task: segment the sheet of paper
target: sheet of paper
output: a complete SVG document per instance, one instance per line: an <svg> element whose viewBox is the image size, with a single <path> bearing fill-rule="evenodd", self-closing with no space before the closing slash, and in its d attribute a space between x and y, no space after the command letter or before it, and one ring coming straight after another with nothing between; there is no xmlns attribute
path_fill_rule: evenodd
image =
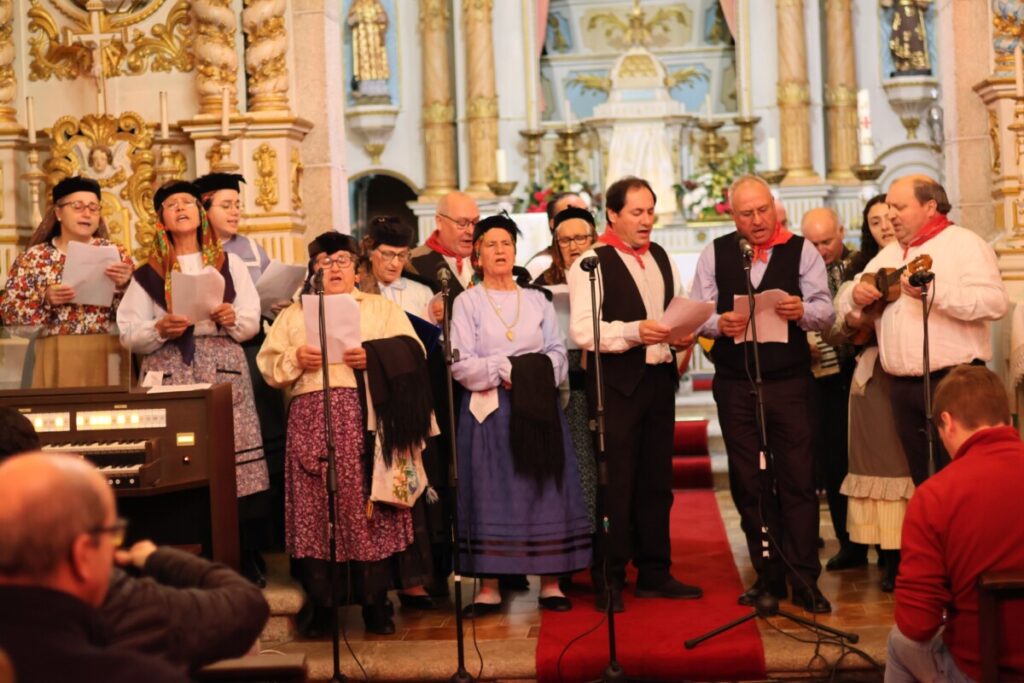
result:
<svg viewBox="0 0 1024 683"><path fill-rule="evenodd" d="M569 332L570 320L570 311L569 290L567 284L546 286L546 288L553 293L552 303L555 309L559 328L565 341L567 349L577 349L579 348L573 341Z"/></svg>
<svg viewBox="0 0 1024 683"><path fill-rule="evenodd" d="M264 317L271 318L275 317L271 310L273 306L283 301L291 301L306 277L306 266L286 264L278 261L272 261L256 283L256 288L260 297L261 307L261 313Z"/></svg>
<svg viewBox="0 0 1024 683"><path fill-rule="evenodd" d="M207 266L198 274L188 274L172 270L171 278L173 314L185 316L193 323L209 320L212 311L223 302L225 287L224 277L211 266Z"/></svg>
<svg viewBox="0 0 1024 683"><path fill-rule="evenodd" d="M164 372L159 370L151 370L146 373L144 379L140 382L140 386L145 387L155 387L162 386L163 376L164 378Z"/></svg>
<svg viewBox="0 0 1024 683"><path fill-rule="evenodd" d="M345 349L361 346L359 304L348 294L325 295L324 299L326 338L327 344L326 363L340 363ZM318 295L302 295L302 302L307 344L320 350L319 325L320 320Z"/></svg>
<svg viewBox="0 0 1024 683"><path fill-rule="evenodd" d="M755 301L756 323L759 343L788 343L788 322L775 313L775 307L777 303L789 295L781 289L770 289L755 295ZM749 301L747 295L734 295L734 312L750 315ZM747 325L745 337L735 336L736 344L752 340L751 326Z"/></svg>
<svg viewBox="0 0 1024 683"><path fill-rule="evenodd" d="M675 296L670 302L660 322L673 330L670 339L675 339L686 336L694 332L709 319L714 312L715 302L704 302L693 300L683 296Z"/></svg>
<svg viewBox="0 0 1024 683"><path fill-rule="evenodd" d="M112 245L100 246L70 241L61 282L74 288L76 294L71 303L101 306L110 306L113 300L116 284L103 272L110 264L120 262L120 256L116 247Z"/></svg>
<svg viewBox="0 0 1024 683"><path fill-rule="evenodd" d="M180 392L209 389L212 385L209 383L196 383L194 384L172 385L163 385L150 387L147 393L151 394L168 393Z"/></svg>

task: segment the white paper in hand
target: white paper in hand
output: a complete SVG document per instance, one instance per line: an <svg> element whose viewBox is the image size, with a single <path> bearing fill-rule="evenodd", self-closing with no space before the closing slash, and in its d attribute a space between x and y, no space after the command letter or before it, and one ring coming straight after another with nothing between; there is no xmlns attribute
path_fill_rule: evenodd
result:
<svg viewBox="0 0 1024 683"><path fill-rule="evenodd" d="M788 343L788 321L780 317L775 311L776 304L790 295L780 289L770 289L755 295L756 324L759 343ZM734 311L749 316L749 301L747 295L734 295ZM751 325L747 325L745 337L738 335L733 338L736 343L752 341L752 334Z"/></svg>
<svg viewBox="0 0 1024 683"><path fill-rule="evenodd" d="M260 298L261 313L264 317L273 318L272 308L279 303L291 301L306 277L306 266L286 264L278 261L271 261L268 267L256 283L256 288Z"/></svg>
<svg viewBox="0 0 1024 683"><path fill-rule="evenodd" d="M188 274L172 270L171 278L173 314L186 316L193 324L209 320L213 310L223 303L225 287L224 277L211 266L207 266L197 274Z"/></svg>
<svg viewBox="0 0 1024 683"><path fill-rule="evenodd" d="M62 283L73 287L76 293L71 303L87 305L111 306L115 291L115 284L104 272L109 265L120 262L120 256L116 247L112 245L99 246L78 242L70 242L62 274Z"/></svg>
<svg viewBox="0 0 1024 683"><path fill-rule="evenodd" d="M360 331L360 312L358 303L349 294L334 294L324 296L325 321L327 349L324 361L329 364L342 362L342 356L345 349L359 347L362 341ZM320 350L319 323L319 308L318 295L302 295L302 306L305 325L307 344Z"/></svg>
<svg viewBox="0 0 1024 683"><path fill-rule="evenodd" d="M675 296L670 302L660 322L671 329L670 339L676 339L692 334L711 317L715 309L715 303L696 301L683 296Z"/></svg>

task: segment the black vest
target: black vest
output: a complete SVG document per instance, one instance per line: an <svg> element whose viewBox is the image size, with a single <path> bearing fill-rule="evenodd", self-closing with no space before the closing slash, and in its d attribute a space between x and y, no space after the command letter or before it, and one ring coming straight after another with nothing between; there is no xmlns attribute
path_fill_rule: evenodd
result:
<svg viewBox="0 0 1024 683"><path fill-rule="evenodd" d="M788 323L788 342L784 344L776 343L763 343L758 346L763 378L767 380L788 378L810 373L810 357L807 335L794 320ZM745 274L738 242L738 233L732 233L714 240L715 276L718 292L716 311L720 314L733 310L734 295L747 295ZM795 235L784 244L775 246L760 284L754 289L755 293L773 289L781 289L792 295L802 296L799 279L800 263L804 239ZM736 344L731 337L720 336L715 339L711 354L717 374L727 378L744 379L755 375L752 349L744 344Z"/></svg>
<svg viewBox="0 0 1024 683"><path fill-rule="evenodd" d="M647 313L642 297L635 281L614 247L598 243L595 247L595 253L599 259L602 288L602 303L601 320L606 322L619 321L629 322L647 320ZM606 385L627 396L632 395L642 379L646 368L646 346L642 344L621 353L601 353L602 369ZM664 306L667 307L674 294L674 284L669 256L659 245L651 243L650 252L662 275L664 283ZM592 353L588 352L587 372L590 382L595 380Z"/></svg>

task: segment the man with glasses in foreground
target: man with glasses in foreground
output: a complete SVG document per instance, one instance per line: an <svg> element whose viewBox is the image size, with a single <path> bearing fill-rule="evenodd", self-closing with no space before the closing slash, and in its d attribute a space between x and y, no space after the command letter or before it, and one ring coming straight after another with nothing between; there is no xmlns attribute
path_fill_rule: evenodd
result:
<svg viewBox="0 0 1024 683"><path fill-rule="evenodd" d="M76 456L38 453L14 457L0 465L0 605L0 646L13 664L16 680L25 683L71 680L113 683L136 681L143 675L148 683L187 681L187 677L160 659L143 656L127 650L110 648L96 608L102 604L108 589L115 549L124 540L125 522L117 518L113 492L93 466Z"/></svg>

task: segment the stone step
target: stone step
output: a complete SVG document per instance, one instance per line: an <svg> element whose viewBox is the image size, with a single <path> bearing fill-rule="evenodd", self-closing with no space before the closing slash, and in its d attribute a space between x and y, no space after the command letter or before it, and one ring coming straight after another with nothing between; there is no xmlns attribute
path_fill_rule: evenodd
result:
<svg viewBox="0 0 1024 683"><path fill-rule="evenodd" d="M270 617L260 637L261 646L293 640L296 634L296 616L304 603L305 595L298 582L291 578L289 570L289 559L286 553L265 554L268 570L267 585L263 592L270 608Z"/></svg>

